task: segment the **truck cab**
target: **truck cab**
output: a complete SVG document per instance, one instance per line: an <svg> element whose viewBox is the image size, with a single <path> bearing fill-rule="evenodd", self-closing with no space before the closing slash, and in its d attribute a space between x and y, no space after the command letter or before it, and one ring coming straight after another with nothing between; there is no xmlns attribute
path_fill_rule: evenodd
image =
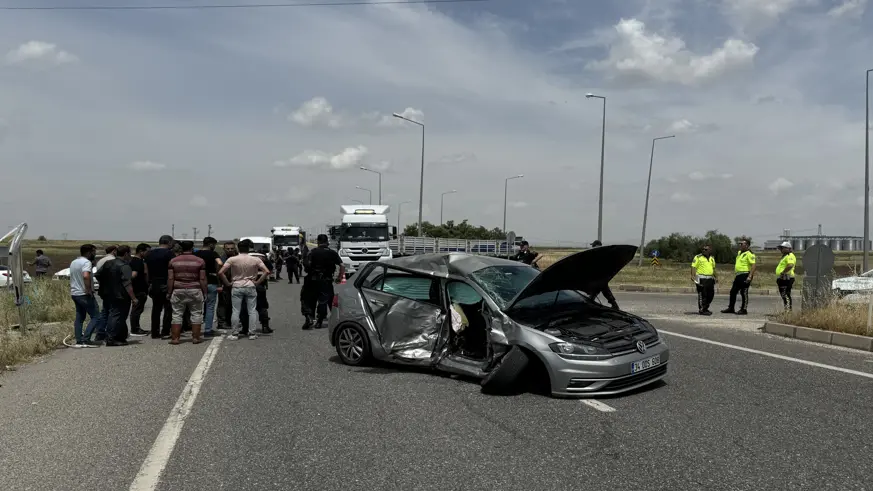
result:
<svg viewBox="0 0 873 491"><path fill-rule="evenodd" d="M273 248L274 246L277 251L284 251L301 247L306 242L306 234L300 227L292 226L276 226L271 229Z"/></svg>
<svg viewBox="0 0 873 491"><path fill-rule="evenodd" d="M391 238L396 238L396 227L389 226L387 214L390 210L389 205L341 205L341 212L343 216L341 225L335 230L337 249L349 276L368 263L375 261L387 261L393 257L390 245Z"/></svg>
<svg viewBox="0 0 873 491"><path fill-rule="evenodd" d="M241 237L238 241L242 241L247 239L253 242L254 245L251 252L256 253L264 253L265 249L269 255L273 250L273 243L271 237L266 237L250 236L248 237Z"/></svg>

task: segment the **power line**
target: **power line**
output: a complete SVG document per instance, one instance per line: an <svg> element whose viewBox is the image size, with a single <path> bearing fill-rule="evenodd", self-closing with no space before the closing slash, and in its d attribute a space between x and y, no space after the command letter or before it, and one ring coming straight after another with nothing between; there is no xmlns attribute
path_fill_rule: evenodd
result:
<svg viewBox="0 0 873 491"><path fill-rule="evenodd" d="M226 9L259 9L327 6L356 6L379 5L426 4L470 3L475 2L486 2L492 0L379 0L373 1L353 0L331 2L327 1L310 1L295 3L228 4L186 5L113 5L73 6L0 6L0 10L7 11L62 10L73 11L124 10L203 10Z"/></svg>

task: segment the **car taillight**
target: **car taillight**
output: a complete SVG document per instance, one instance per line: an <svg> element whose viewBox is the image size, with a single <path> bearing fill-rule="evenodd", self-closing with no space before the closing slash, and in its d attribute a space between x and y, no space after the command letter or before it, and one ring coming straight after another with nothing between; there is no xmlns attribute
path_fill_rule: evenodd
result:
<svg viewBox="0 0 873 491"><path fill-rule="evenodd" d="M333 308L337 308L338 306L339 301L338 300L338 295L335 294L333 298L332 305Z"/></svg>

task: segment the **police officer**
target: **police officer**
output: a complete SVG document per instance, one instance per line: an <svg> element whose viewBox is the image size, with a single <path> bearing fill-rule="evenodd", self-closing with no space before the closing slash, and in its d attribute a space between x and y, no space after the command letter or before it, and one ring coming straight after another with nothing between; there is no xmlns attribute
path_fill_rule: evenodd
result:
<svg viewBox="0 0 873 491"><path fill-rule="evenodd" d="M345 274L345 268L337 252L329 248L329 240L327 234L320 234L317 238L318 247L309 252L306 269L307 273L301 292L301 299L303 314L306 320L303 329L308 330L313 328L312 315L314 310L316 316L314 327L318 329L324 327L323 323L327 316L329 306L334 293L333 284L341 281ZM334 274L338 265L340 274L334 280Z"/></svg>
<svg viewBox="0 0 873 491"><path fill-rule="evenodd" d="M538 262L542 257L536 252L530 249L528 241L522 241L520 244L520 250L513 258L513 260L521 262L525 264L530 265L536 269L539 269Z"/></svg>
<svg viewBox="0 0 873 491"><path fill-rule="evenodd" d="M695 256L691 264L692 279L696 285L698 296L698 300L699 314L709 316L713 313L708 309L715 295L715 286L717 279L715 273L715 259L712 255L712 250L711 245L707 244L702 247L702 253Z"/></svg>
<svg viewBox="0 0 873 491"><path fill-rule="evenodd" d="M753 280L756 268L756 257L749 249L749 240L744 238L739 243L739 250L736 258L735 267L735 277L730 291L729 300L729 306L720 312L727 314L734 313L738 315L747 315L748 297L748 293L750 285ZM735 306L738 292L741 297L741 306L739 310L735 311Z"/></svg>
<svg viewBox="0 0 873 491"><path fill-rule="evenodd" d="M777 277L777 285L781 296L783 300L785 310L788 311L792 310L792 300L791 293L795 278L796 257L792 251L792 246L790 242L786 241L779 245L779 250L783 255L775 270Z"/></svg>
<svg viewBox="0 0 873 491"><path fill-rule="evenodd" d="M604 297L608 302L613 309L619 310L619 307L615 298L607 283L603 288L603 289L595 293L592 298L595 299L602 293ZM590 244L592 248L594 248L602 246L602 242L600 240L596 240Z"/></svg>

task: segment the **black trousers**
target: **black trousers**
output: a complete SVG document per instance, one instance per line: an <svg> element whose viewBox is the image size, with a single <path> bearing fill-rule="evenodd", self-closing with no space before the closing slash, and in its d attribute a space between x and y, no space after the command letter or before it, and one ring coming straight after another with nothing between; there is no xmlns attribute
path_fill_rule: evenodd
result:
<svg viewBox="0 0 873 491"><path fill-rule="evenodd" d="M300 283L300 268L295 265L289 265L288 269L288 273L289 283L292 283L292 279L296 279L296 283Z"/></svg>
<svg viewBox="0 0 873 491"><path fill-rule="evenodd" d="M714 298L715 292L715 278L701 278L697 287L699 312L703 312L708 310Z"/></svg>
<svg viewBox="0 0 873 491"><path fill-rule="evenodd" d="M781 278L777 279L777 285L786 310L792 310L792 306L793 306L791 294L793 286L795 279L793 276L788 279L783 279Z"/></svg>
<svg viewBox="0 0 873 491"><path fill-rule="evenodd" d="M263 328L269 328L269 319L268 311L269 305L267 297L267 292L266 283L256 286L256 309L258 313L259 322ZM248 334L248 319L247 300L242 301L240 315L240 323L243 328L240 334Z"/></svg>
<svg viewBox="0 0 873 491"><path fill-rule="evenodd" d="M276 280L281 279L281 273L283 268L283 264L281 263L277 263L276 266Z"/></svg>
<svg viewBox="0 0 873 491"><path fill-rule="evenodd" d="M617 302L615 297L608 285L606 285L603 289L596 293L593 298L596 299L598 295L602 294L609 304L617 309Z"/></svg>
<svg viewBox="0 0 873 491"><path fill-rule="evenodd" d="M131 303L130 299L111 299L109 307L109 314L106 331L107 341L125 341L128 336L127 321L131 308Z"/></svg>
<svg viewBox="0 0 873 491"><path fill-rule="evenodd" d="M149 295L153 302L151 314L151 334L153 337L160 336L169 336L170 334L172 315L172 307L170 302L167 298L167 286L159 284L152 284Z"/></svg>
<svg viewBox="0 0 873 491"><path fill-rule="evenodd" d="M148 296L148 292L135 292L136 297L138 302L136 306L131 308L130 317L130 328L134 331L141 329L141 318Z"/></svg>
<svg viewBox="0 0 873 491"><path fill-rule="evenodd" d="M735 277L729 295L729 303L728 310L734 310L736 305L737 295L739 294L741 298L741 303L740 310L746 310L748 305L748 293L751 282L747 281L750 273L738 273Z"/></svg>
<svg viewBox="0 0 873 491"><path fill-rule="evenodd" d="M301 290L301 305L303 315L311 318L314 313L317 320L323 320L327 318L334 293L333 281L329 278L316 278L311 275L304 277L304 284Z"/></svg>
<svg viewBox="0 0 873 491"><path fill-rule="evenodd" d="M216 312L217 328L229 328L232 311L231 296L231 287L223 287L222 292L218 294L217 299Z"/></svg>

